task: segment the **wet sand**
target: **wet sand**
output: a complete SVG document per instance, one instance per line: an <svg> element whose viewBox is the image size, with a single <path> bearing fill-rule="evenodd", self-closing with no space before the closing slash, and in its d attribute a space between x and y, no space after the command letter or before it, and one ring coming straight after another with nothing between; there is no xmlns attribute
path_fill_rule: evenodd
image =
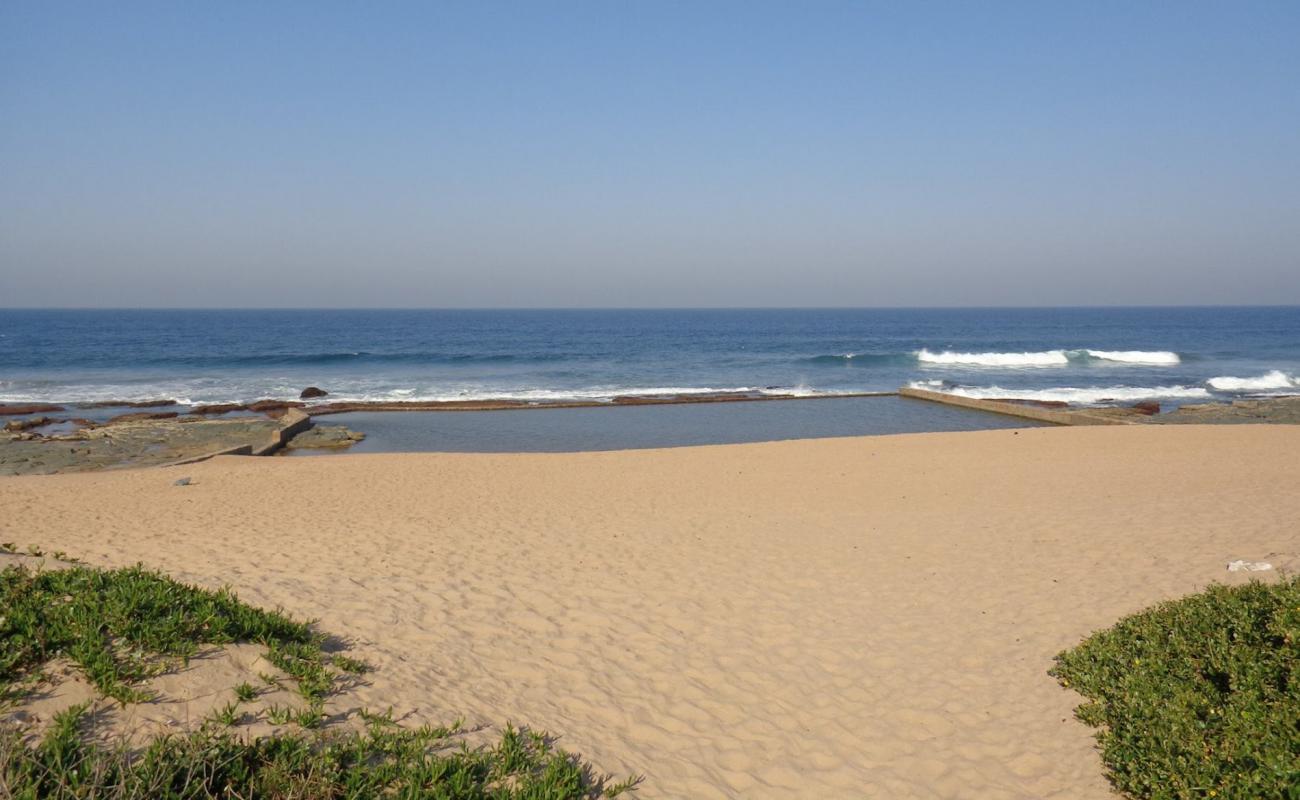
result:
<svg viewBox="0 0 1300 800"><path fill-rule="evenodd" d="M1217 581L1242 581L1224 565L1238 558L1300 568L1300 427L1246 425L1059 428L906 435L622 452L546 454L380 454L308 459L221 458L185 467L0 479L0 540L64 550L97 565L149 564L187 581L233 585L245 600L318 619L323 630L355 640L355 653L378 667L356 701L416 721L514 722L548 730L605 772L646 774L641 797L1103 798L1110 796L1089 730L1071 717L1076 698L1046 674L1055 653L1125 614Z"/></svg>

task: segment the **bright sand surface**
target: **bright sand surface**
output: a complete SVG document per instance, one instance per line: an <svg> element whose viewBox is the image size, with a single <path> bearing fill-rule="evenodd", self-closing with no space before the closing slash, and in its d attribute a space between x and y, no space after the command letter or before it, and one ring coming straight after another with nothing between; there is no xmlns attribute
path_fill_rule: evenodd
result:
<svg viewBox="0 0 1300 800"><path fill-rule="evenodd" d="M1241 581L1224 564L1238 558L1300 568L1300 426L1146 427L1136 426L907 435L628 452L517 455L417 454L278 459L224 458L179 468L0 479L0 540L58 548L102 566L144 562L195 583L232 585L248 601L316 619L379 669L346 702L394 711L413 720L515 723L548 730L605 772L646 774L640 797L837 797L1096 798L1110 796L1089 730L1071 717L1077 698L1047 675L1054 654L1126 613L1197 590L1212 581Z"/></svg>

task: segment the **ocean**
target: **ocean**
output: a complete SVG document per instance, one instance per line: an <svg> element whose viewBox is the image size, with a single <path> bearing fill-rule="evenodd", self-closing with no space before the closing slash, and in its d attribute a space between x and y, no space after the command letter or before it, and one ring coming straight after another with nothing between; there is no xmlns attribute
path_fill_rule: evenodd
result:
<svg viewBox="0 0 1300 800"><path fill-rule="evenodd" d="M1182 308L658 310L0 310L0 401L61 403L173 399L185 405L295 397L309 384L327 389L330 400L606 399L611 397L737 391L814 395L893 390L910 384L971 396L1058 400L1079 404L1157 399L1169 405L1213 399L1300 392L1300 307L1198 307Z"/></svg>

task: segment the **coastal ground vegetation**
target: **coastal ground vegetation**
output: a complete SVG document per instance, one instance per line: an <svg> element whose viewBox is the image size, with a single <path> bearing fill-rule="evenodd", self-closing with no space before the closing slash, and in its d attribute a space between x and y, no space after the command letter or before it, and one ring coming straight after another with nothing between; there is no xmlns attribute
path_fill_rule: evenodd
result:
<svg viewBox="0 0 1300 800"><path fill-rule="evenodd" d="M1097 736L1108 775L1116 788L1130 797L1157 800L1214 798L1218 800L1300 800L1300 577L1269 584L1257 582L1234 587L1215 585L1200 594L1165 603L1126 618L1059 656L1052 672L1062 684L1087 698L1077 710L1078 719L1099 729Z"/></svg>
<svg viewBox="0 0 1300 800"><path fill-rule="evenodd" d="M365 661L324 651L325 638L307 623L242 603L232 591L191 587L140 566L107 571L79 565L47 570L12 564L0 571L0 702L11 709L44 680L43 667L58 658L82 672L103 696L124 704L149 701L146 679L182 664L201 650L234 642L253 642L265 647L267 659L289 677L263 676L262 687L246 681L232 688L235 698L194 729L156 737L144 743L102 743L85 735L86 704L62 710L35 742L16 725L0 725L0 796L24 799L229 798L479 798L531 800L612 797L634 787L635 779L614 783L597 774L579 758L555 747L545 734L508 726L491 746L467 747L456 726L411 728L394 723L390 714L362 713L359 728L321 730L323 702L346 677L370 670ZM250 713L241 706L281 682L293 682L303 708L272 707L262 711L275 733L251 740L230 730Z"/></svg>

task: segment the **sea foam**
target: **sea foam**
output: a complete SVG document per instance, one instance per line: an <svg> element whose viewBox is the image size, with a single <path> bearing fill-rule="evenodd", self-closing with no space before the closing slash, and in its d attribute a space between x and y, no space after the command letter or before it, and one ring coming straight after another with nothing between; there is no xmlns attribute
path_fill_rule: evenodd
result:
<svg viewBox="0 0 1300 800"><path fill-rule="evenodd" d="M820 390L803 384L779 386L734 386L712 387L688 386L634 386L604 385L568 388L495 387L488 385L394 386L378 381L336 379L329 382L329 402L394 402L513 401L542 403L563 402L611 402L617 397L663 397L735 394L802 397L839 394L843 392ZM153 384L113 384L99 385L67 384L51 387L42 392L13 391L0 385L0 402L73 402L134 401L170 399L183 406L219 403L244 403L259 399L298 399L299 388L274 379L253 380L208 386L203 382L187 381Z"/></svg>
<svg viewBox="0 0 1300 800"><path fill-rule="evenodd" d="M772 387L741 386L725 387L633 387L601 386L566 389L497 389L488 387L435 391L421 391L406 389L352 392L343 391L332 392L328 400L350 402L389 402L393 401L435 403L442 402L478 402L513 401L542 403L563 402L611 402L617 397L635 397L644 398L741 394L776 396L814 396L839 394L837 392L817 390L803 385Z"/></svg>
<svg viewBox="0 0 1300 800"><path fill-rule="evenodd" d="M1043 367L1068 365L1072 358L1077 359L1114 362L1132 365L1163 366L1173 366L1182 363L1179 354L1171 351L1113 351L1089 349L1040 351L1036 352L995 352L969 353L946 351L937 353L923 349L916 354L918 361L924 364L961 366L1003 367Z"/></svg>
<svg viewBox="0 0 1300 800"><path fill-rule="evenodd" d="M1207 381L1208 386L1216 390L1230 392L1242 392L1259 391L1294 388L1298 384L1281 370L1274 370L1262 376L1251 378L1243 378L1228 376L1215 377Z"/></svg>
<svg viewBox="0 0 1300 800"><path fill-rule="evenodd" d="M997 367L1034 367L1063 366L1069 364L1069 358L1064 350L1056 350L1037 352L1008 352L962 353L947 351L936 353L923 349L917 353L917 360L924 364Z"/></svg>
<svg viewBox="0 0 1300 800"><path fill-rule="evenodd" d="M1088 349L1083 352L1093 359L1141 365L1177 365L1181 363L1181 359L1178 353L1167 351L1108 351Z"/></svg>

